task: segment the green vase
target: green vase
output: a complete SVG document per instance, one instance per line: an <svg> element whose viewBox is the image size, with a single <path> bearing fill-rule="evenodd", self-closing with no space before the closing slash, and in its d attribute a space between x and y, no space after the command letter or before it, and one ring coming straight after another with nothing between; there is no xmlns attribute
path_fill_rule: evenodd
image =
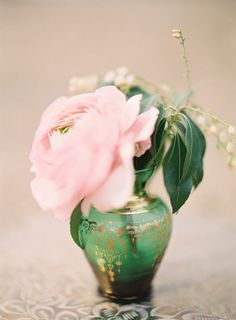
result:
<svg viewBox="0 0 236 320"><path fill-rule="evenodd" d="M172 215L163 201L158 198L152 198L144 191L142 179L139 179L139 184L136 183L135 194L130 200L124 208L110 212L101 212L92 207L87 217L82 216L77 231L78 236L77 243L83 250L98 280L102 293L106 296L114 300L126 301L136 300L146 295L149 291L152 280L161 262L168 244L170 236L172 223Z"/></svg>

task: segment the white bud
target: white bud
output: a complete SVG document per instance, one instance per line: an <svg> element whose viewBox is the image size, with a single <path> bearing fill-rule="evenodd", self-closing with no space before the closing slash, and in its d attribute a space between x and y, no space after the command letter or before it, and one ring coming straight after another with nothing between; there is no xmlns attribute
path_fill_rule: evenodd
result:
<svg viewBox="0 0 236 320"><path fill-rule="evenodd" d="M116 69L116 73L120 75L127 75L128 71L128 68L124 66L123 66L121 67L120 67Z"/></svg>
<svg viewBox="0 0 236 320"><path fill-rule="evenodd" d="M200 125L201 125L205 124L206 120L204 116L203 115L199 115L196 120L198 121L196 122Z"/></svg>
<svg viewBox="0 0 236 320"><path fill-rule="evenodd" d="M172 29L172 33L181 33L181 30L179 29Z"/></svg>
<svg viewBox="0 0 236 320"><path fill-rule="evenodd" d="M227 140L227 136L225 132L223 131L222 131L219 136L220 141L222 142L226 142Z"/></svg>
<svg viewBox="0 0 236 320"><path fill-rule="evenodd" d="M98 77L95 75L89 75L91 76L83 77L84 78L73 77L70 81L69 87L69 91L73 93L77 93L90 92L95 90L97 86L98 81Z"/></svg>
<svg viewBox="0 0 236 320"><path fill-rule="evenodd" d="M114 82L116 86L119 86L125 83L126 83L125 77L122 75L117 75L115 78Z"/></svg>
<svg viewBox="0 0 236 320"><path fill-rule="evenodd" d="M177 39L180 39L181 38L181 34L179 33L172 33L172 36Z"/></svg>
<svg viewBox="0 0 236 320"><path fill-rule="evenodd" d="M229 134L234 135L236 131L235 128L236 127L230 126L229 125L228 130Z"/></svg>
<svg viewBox="0 0 236 320"><path fill-rule="evenodd" d="M211 125L209 129L210 129L210 132L215 133L217 132L217 127L215 125Z"/></svg>
<svg viewBox="0 0 236 320"><path fill-rule="evenodd" d="M72 77L69 83L69 92L75 92L78 86L79 78L75 76L73 77Z"/></svg>
<svg viewBox="0 0 236 320"><path fill-rule="evenodd" d="M165 92L168 93L170 93L172 90L170 86L168 84L164 83L165 84L160 85L160 89Z"/></svg>
<svg viewBox="0 0 236 320"><path fill-rule="evenodd" d="M228 153L232 153L234 149L234 144L230 142L228 144L227 142L226 149Z"/></svg>
<svg viewBox="0 0 236 320"><path fill-rule="evenodd" d="M230 156L227 161L227 163L231 168L235 168L236 166L236 157L234 156Z"/></svg>
<svg viewBox="0 0 236 320"><path fill-rule="evenodd" d="M132 84L133 83L135 78L134 75L131 74L127 76L126 79L126 83L128 84Z"/></svg>
<svg viewBox="0 0 236 320"><path fill-rule="evenodd" d="M177 39L180 39L182 36L181 30L179 29L173 29L172 32L172 36Z"/></svg>
<svg viewBox="0 0 236 320"><path fill-rule="evenodd" d="M108 82L113 82L115 78L115 72L113 71L108 71L104 76L103 80L105 80L103 81L110 83Z"/></svg>

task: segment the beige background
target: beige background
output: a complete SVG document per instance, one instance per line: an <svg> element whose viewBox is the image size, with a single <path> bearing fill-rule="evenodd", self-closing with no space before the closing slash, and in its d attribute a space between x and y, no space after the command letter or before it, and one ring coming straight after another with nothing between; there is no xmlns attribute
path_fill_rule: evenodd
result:
<svg viewBox="0 0 236 320"><path fill-rule="evenodd" d="M126 65L134 72L158 84L163 81L170 81L178 90L184 90L185 85L179 47L169 33L172 28L181 27L186 35L189 59L191 64L193 86L196 92L195 100L236 126L236 1L232 0L162 0L116 0L60 0L56 1L36 0L0 0L0 101L1 117L0 121L1 159L0 171L1 183L0 251L2 259L1 266L14 269L15 262L20 263L23 269L27 264L40 269L40 260L52 267L52 263L59 265L73 258L80 264L80 256L75 256L78 251L70 240L68 232L68 225L54 220L51 214L42 213L32 198L29 185L31 177L28 156L34 132L42 112L49 103L58 96L67 94L68 80L75 75L81 76L96 72L101 73L121 65ZM235 262L232 258L235 254L236 202L236 171L229 171L225 165L225 155L215 150L214 140L210 139L205 164L206 173L204 181L177 217L169 253L162 272L166 287L173 284L175 278L168 273L168 263L173 265L182 275L189 271L187 279L198 279L195 270L195 252L199 257L197 267L205 278L213 274L222 275L233 273ZM158 194L160 181L157 177L154 184ZM201 261L206 261L206 270L202 266ZM180 256L174 254L181 251ZM228 266L223 268L223 262Z"/></svg>
<svg viewBox="0 0 236 320"><path fill-rule="evenodd" d="M185 86L179 48L176 41L170 36L170 30L175 27L181 27L186 35L189 58L191 62L193 88L196 90L195 101L209 108L227 121L236 124L236 104L235 99L236 75L236 1L222 1L212 0L206 1L180 0L176 1L140 0L135 1L95 0L88 1L74 0L61 1L0 0L0 33L1 49L0 53L1 145L1 225L5 231L16 223L25 223L24 219L37 219L41 213L31 196L29 185L30 179L28 155L35 130L42 112L50 102L58 96L67 94L68 80L74 75L81 76L96 72L103 72L121 65L127 65L133 72L143 76L157 84L163 81L168 81L180 90L184 90ZM235 200L236 174L225 167L225 155L214 150L214 141L210 141L205 164L206 173L204 181L182 212L191 211L193 207L201 213L211 214L213 221L215 214L235 216ZM158 193L159 180L155 182Z"/></svg>

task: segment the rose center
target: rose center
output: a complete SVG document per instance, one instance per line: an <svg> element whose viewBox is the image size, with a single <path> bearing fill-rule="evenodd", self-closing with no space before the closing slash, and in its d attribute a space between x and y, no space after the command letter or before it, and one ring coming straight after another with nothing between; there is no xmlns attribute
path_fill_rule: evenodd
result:
<svg viewBox="0 0 236 320"><path fill-rule="evenodd" d="M51 133L55 132L59 132L61 134L65 134L80 120L82 115L85 113L84 110L77 110L73 112L70 112L70 114L65 116L57 121L57 124L52 128Z"/></svg>

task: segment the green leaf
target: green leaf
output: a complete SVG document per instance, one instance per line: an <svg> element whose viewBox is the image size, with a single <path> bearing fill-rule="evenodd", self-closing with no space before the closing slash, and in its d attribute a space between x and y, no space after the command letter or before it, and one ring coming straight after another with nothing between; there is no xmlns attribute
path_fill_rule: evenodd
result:
<svg viewBox="0 0 236 320"><path fill-rule="evenodd" d="M193 188L198 186L203 177L203 159L205 152L206 144L204 135L190 117L185 113L180 113L176 118L173 128L175 133L170 147L163 161L163 172L165 185L171 200L172 207L174 212L178 211L188 198Z"/></svg>
<svg viewBox="0 0 236 320"><path fill-rule="evenodd" d="M158 157L157 155L161 148L163 147L164 143L165 132L166 120L167 119L163 118L157 123L153 136L152 134L152 146L154 154L156 154L156 157Z"/></svg>
<svg viewBox="0 0 236 320"><path fill-rule="evenodd" d="M156 165L156 168L158 168L161 164L165 149L165 143L166 133L165 131L166 119L164 118L160 120L160 121L156 127L154 133L151 138L152 140L153 159L153 161Z"/></svg>
<svg viewBox="0 0 236 320"><path fill-rule="evenodd" d="M150 109L152 106L156 106L156 107L160 104L159 95L147 95L143 96L143 97L141 101L140 108L140 113L142 113Z"/></svg>
<svg viewBox="0 0 236 320"><path fill-rule="evenodd" d="M147 150L142 156L138 157L134 157L134 166L135 170L142 170L146 168L152 160L153 158L152 154L150 150Z"/></svg>
<svg viewBox="0 0 236 320"><path fill-rule="evenodd" d="M71 236L75 243L82 248L82 245L80 241L79 231L79 227L81 219L82 214L80 206L80 204L78 204L76 208L73 211L72 216L71 214L70 225L70 230Z"/></svg>
<svg viewBox="0 0 236 320"><path fill-rule="evenodd" d="M181 94L182 95L177 96L174 102L174 104L177 108L179 106L190 97L193 95L193 91L188 91Z"/></svg>
<svg viewBox="0 0 236 320"><path fill-rule="evenodd" d="M198 170L195 170L192 175L194 187L197 188L197 187L202 180L203 178L204 172L203 165L203 161L206 149L206 142L204 134L202 132L197 125L193 122L191 118L187 116L193 127L195 132L198 137L199 153L199 157Z"/></svg>
<svg viewBox="0 0 236 320"><path fill-rule="evenodd" d="M151 167L146 167L146 168L142 170L136 171L135 176L135 180L134 193L137 195L143 192L143 191L145 187L147 182L149 181L153 174L156 168L154 167L156 166L149 166Z"/></svg>
<svg viewBox="0 0 236 320"><path fill-rule="evenodd" d="M156 152L155 161L156 165L156 169L162 164L162 160L165 152L165 145L163 145L165 144L161 145L157 153Z"/></svg>
<svg viewBox="0 0 236 320"><path fill-rule="evenodd" d="M142 99L140 105L140 113L142 113L146 111L152 106L157 106L160 104L159 95L160 94L154 95L152 95L142 88L138 86L132 86L126 94L126 97L129 98L133 96L138 94L142 94Z"/></svg>
<svg viewBox="0 0 236 320"><path fill-rule="evenodd" d="M153 163L157 164L156 165L156 168L160 166L164 154L165 148L165 142L166 134L165 130L166 126L166 118L164 118L164 110L163 106L159 106L159 115L158 119L156 123L154 132L151 137L152 144L151 151L152 149L153 159Z"/></svg>
<svg viewBox="0 0 236 320"><path fill-rule="evenodd" d="M143 95L143 99L144 99L150 96L150 94L139 86L133 86L129 88L128 92L126 92L126 96L127 98L131 98L133 96L138 94L142 94Z"/></svg>
<svg viewBox="0 0 236 320"><path fill-rule="evenodd" d="M178 132L174 137L172 141L171 145L167 153L164 158L163 163L163 168L164 180L166 188L170 197L171 205L172 205L173 213L179 210L180 207L184 204L192 190L192 182L191 177L183 181L182 178L183 170L187 151L184 143L181 138Z"/></svg>
<svg viewBox="0 0 236 320"><path fill-rule="evenodd" d="M205 137L201 131L198 127L189 116L185 113L183 113L184 117L185 125L185 131L184 142L187 149L187 153L183 171L183 180L190 176L192 177L194 187L196 188L202 180L203 176L203 158L205 153L206 145Z"/></svg>

